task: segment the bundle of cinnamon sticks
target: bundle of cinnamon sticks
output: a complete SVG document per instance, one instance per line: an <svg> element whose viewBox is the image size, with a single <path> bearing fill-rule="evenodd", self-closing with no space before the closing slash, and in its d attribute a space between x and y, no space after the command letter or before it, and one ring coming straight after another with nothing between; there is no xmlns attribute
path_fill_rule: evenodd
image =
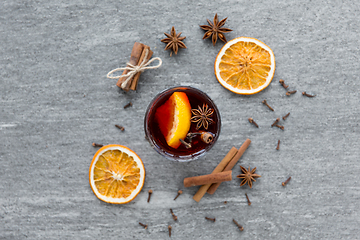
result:
<svg viewBox="0 0 360 240"><path fill-rule="evenodd" d="M145 58L145 62L149 61L153 53L150 49L150 47L144 44L137 42L135 42L132 50L129 63L135 66L137 66L141 64L144 60ZM126 84L125 86L122 86L128 77L122 75L126 75L130 70L124 70L116 85L125 91L134 90L136 90L138 82L141 72L137 72ZM146 55L146 50L148 51L147 56Z"/></svg>

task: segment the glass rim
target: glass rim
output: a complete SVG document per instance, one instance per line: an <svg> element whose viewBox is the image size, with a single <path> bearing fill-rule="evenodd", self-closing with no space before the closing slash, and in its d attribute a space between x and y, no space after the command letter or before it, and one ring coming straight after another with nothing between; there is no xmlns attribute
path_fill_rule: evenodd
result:
<svg viewBox="0 0 360 240"><path fill-rule="evenodd" d="M221 118L220 113L217 107L212 99L203 91L197 88L189 86L174 86L176 87L171 87L164 90L155 95L147 107L144 119L144 125L145 135L150 144L155 151L159 154L167 159L178 162L189 162L198 159L207 153L213 146L216 142L220 134L221 128ZM217 133L214 139L214 143L208 147L189 155L181 156L182 155L175 156L164 150L159 146L153 138L150 132L148 123L147 119L150 117L152 108L158 101L160 101L162 96L172 91L176 91L176 89L185 90L189 89L199 93L203 95L213 106L218 119L217 125L218 125L217 129Z"/></svg>

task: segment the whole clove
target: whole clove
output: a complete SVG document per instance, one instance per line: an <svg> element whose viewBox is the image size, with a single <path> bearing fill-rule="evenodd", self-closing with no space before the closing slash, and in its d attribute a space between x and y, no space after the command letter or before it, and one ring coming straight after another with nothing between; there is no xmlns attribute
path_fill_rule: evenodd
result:
<svg viewBox="0 0 360 240"><path fill-rule="evenodd" d="M184 192L181 190L180 189L177 193L176 197L173 199L175 200Z"/></svg>
<svg viewBox="0 0 360 240"><path fill-rule="evenodd" d="M290 112L281 118L284 120L286 120L286 119L290 114Z"/></svg>
<svg viewBox="0 0 360 240"><path fill-rule="evenodd" d="M307 97L315 97L317 95L312 95L305 93L307 92L302 92L302 96L303 95Z"/></svg>
<svg viewBox="0 0 360 240"><path fill-rule="evenodd" d="M245 195L247 199L248 204L250 207L251 203L251 202L246 192Z"/></svg>
<svg viewBox="0 0 360 240"><path fill-rule="evenodd" d="M276 150L279 150L280 146L280 140L278 140L278 144L277 145Z"/></svg>
<svg viewBox="0 0 360 240"><path fill-rule="evenodd" d="M153 192L154 191L150 189L148 192L148 198L147 202L149 203L151 198L151 196Z"/></svg>
<svg viewBox="0 0 360 240"><path fill-rule="evenodd" d="M235 224L236 226L237 224L237 226L241 232L242 231L244 230L243 226L241 226L234 218L233 221Z"/></svg>
<svg viewBox="0 0 360 240"><path fill-rule="evenodd" d="M291 179L291 177L290 177L284 182L282 182L282 186L285 186Z"/></svg>
<svg viewBox="0 0 360 240"><path fill-rule="evenodd" d="M188 149L192 147L192 145L191 144L186 142L182 139L179 139L179 140L181 143L182 144Z"/></svg>
<svg viewBox="0 0 360 240"><path fill-rule="evenodd" d="M144 223L139 222L139 225L143 226L145 230L146 228L147 230L148 226L147 224L142 224Z"/></svg>
<svg viewBox="0 0 360 240"><path fill-rule="evenodd" d="M263 100L262 103L268 107L271 111L275 111L274 110L271 106L269 106L266 100Z"/></svg>
<svg viewBox="0 0 360 240"><path fill-rule="evenodd" d="M205 217L205 219L211 221L215 222L216 220L216 218L213 218Z"/></svg>
<svg viewBox="0 0 360 240"><path fill-rule="evenodd" d="M171 237L171 232L172 228L169 224L168 229L169 233L169 237Z"/></svg>
<svg viewBox="0 0 360 240"><path fill-rule="evenodd" d="M95 147L103 147L103 144L92 143L92 146Z"/></svg>
<svg viewBox="0 0 360 240"><path fill-rule="evenodd" d="M248 121L253 124L258 128L259 128L258 124L252 119L254 118L249 118Z"/></svg>
<svg viewBox="0 0 360 240"><path fill-rule="evenodd" d="M174 214L172 209L170 207L170 212L172 215L174 221L177 221L177 216Z"/></svg>
<svg viewBox="0 0 360 240"><path fill-rule="evenodd" d="M293 90L295 91L290 91L286 92L286 95L289 96L297 92L297 90Z"/></svg>
<svg viewBox="0 0 360 240"><path fill-rule="evenodd" d="M276 125L280 120L280 118L277 118L271 126L272 127Z"/></svg>
<svg viewBox="0 0 360 240"><path fill-rule="evenodd" d="M132 102L130 102L124 106L124 110L125 109L132 106L133 105Z"/></svg>
<svg viewBox="0 0 360 240"><path fill-rule="evenodd" d="M283 79L280 79L279 82L286 90L289 86L290 85L286 85Z"/></svg>
<svg viewBox="0 0 360 240"><path fill-rule="evenodd" d="M116 127L122 131L126 130L125 129L124 127L119 125L115 124L115 128Z"/></svg>
<svg viewBox="0 0 360 240"><path fill-rule="evenodd" d="M281 129L282 130L284 130L284 126L282 126L277 124L273 125Z"/></svg>

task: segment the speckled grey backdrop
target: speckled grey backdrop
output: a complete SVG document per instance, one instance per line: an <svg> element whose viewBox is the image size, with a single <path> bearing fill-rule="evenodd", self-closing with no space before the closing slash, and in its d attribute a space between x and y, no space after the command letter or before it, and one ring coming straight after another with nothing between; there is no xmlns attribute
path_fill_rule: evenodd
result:
<svg viewBox="0 0 360 240"><path fill-rule="evenodd" d="M0 239L168 239L167 225L172 224L174 239L360 239L359 136L359 55L360 3L355 1L234 1L151 1L46 1L5 1L0 3L0 189ZM200 160L182 164L165 160L156 154L144 139L143 118L147 105L157 92L175 85L188 85L199 88L209 94L220 110L223 124L220 138L209 154ZM225 36L229 39L241 36L258 38L272 48L276 57L276 72L273 81L267 89L253 96L240 96L227 91L216 80L213 70L214 58L224 43L218 42L214 48L209 40L202 41L203 32L198 25L206 23L206 18L212 19L216 12L220 18L229 17L225 26L234 30ZM126 205L112 205L99 201L91 191L88 181L88 168L96 149L91 146L91 142L123 144L136 151L144 161L147 172L144 188L134 201ZM205 196L199 204L191 199L197 188L182 189L183 177L210 173L232 146L239 147L247 137L253 142L240 161L244 167L256 167L261 176L252 189L240 186L238 179L223 184L213 196ZM107 71L126 64L135 40L151 46L155 56L162 58L164 65L159 69L142 73L137 93L122 93L115 85L115 81L106 78ZM184 34L187 49L181 49L178 55L170 57L160 41L173 26ZM282 77L293 89L317 94L316 98L305 98L299 92L288 98L278 81ZM288 112L292 113L284 123L285 131L269 127L275 118L283 116ZM251 116L261 125L257 130L246 121ZM246 229L241 233L231 221L234 217ZM261 102L265 98L276 109L271 113ZM179 220L174 223L168 209L172 207ZM148 189L155 190L151 202L146 202ZM292 176L291 182L285 188L280 185L288 176ZM172 201L179 188L185 192L176 201ZM120 132L113 124L123 124L126 128L125 132ZM139 221L147 223L149 227L146 231L138 225ZM247 205L244 193L249 195L253 205ZM217 218L215 223L204 220L205 216ZM280 151L275 150L278 138L282 141ZM234 174L240 174L239 163L234 167ZM122 109L130 101L134 102L132 108Z"/></svg>

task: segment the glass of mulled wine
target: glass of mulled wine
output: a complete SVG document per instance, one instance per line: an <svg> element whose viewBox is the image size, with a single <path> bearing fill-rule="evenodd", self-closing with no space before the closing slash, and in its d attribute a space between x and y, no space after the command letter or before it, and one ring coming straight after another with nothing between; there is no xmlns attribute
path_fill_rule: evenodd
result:
<svg viewBox="0 0 360 240"><path fill-rule="evenodd" d="M207 94L195 88L186 86L180 86L167 89L160 93L152 100L147 109L144 121L146 136L153 148L161 155L168 159L181 162L186 162L197 159L210 150L217 140L220 134L221 122L219 111L214 103Z"/></svg>

